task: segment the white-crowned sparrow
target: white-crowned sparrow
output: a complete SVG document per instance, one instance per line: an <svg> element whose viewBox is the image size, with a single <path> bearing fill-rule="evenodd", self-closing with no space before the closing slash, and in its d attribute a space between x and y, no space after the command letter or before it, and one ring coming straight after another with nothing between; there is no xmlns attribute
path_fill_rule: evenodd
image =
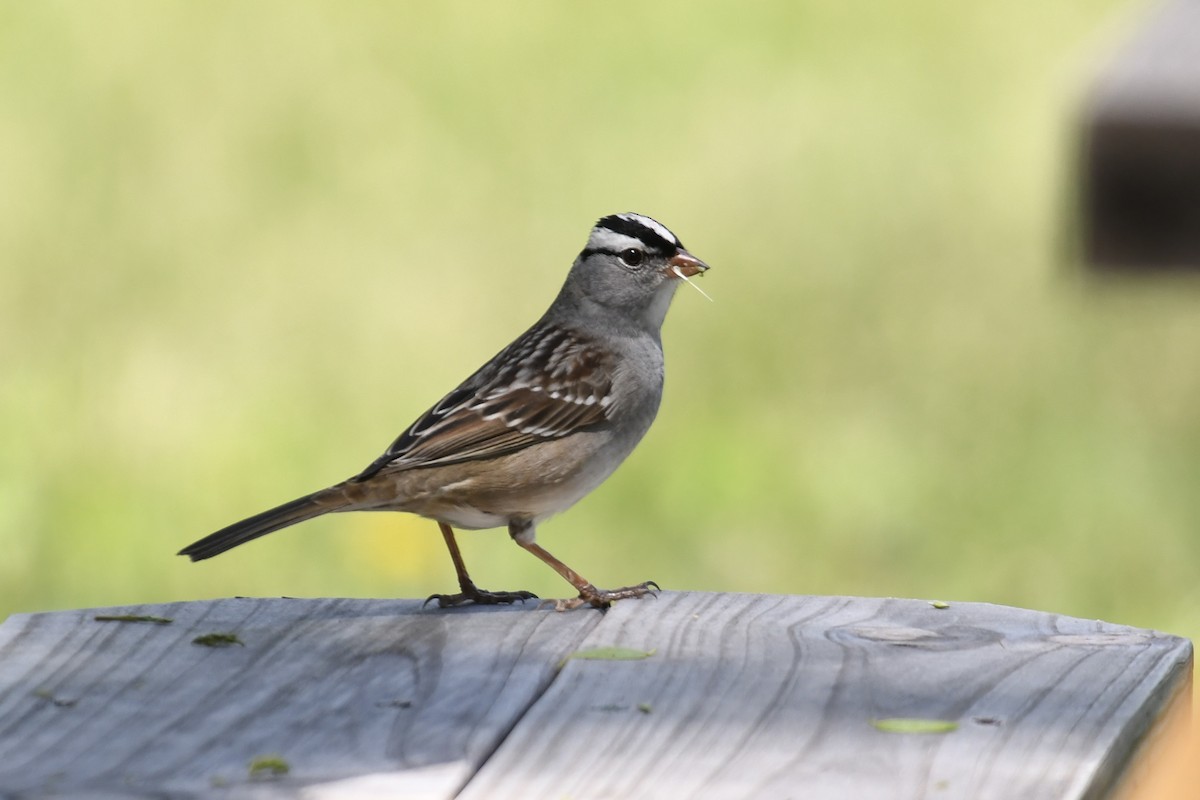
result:
<svg viewBox="0 0 1200 800"><path fill-rule="evenodd" d="M404 510L438 522L457 572L460 593L430 597L444 607L464 603L507 603L534 597L530 592L488 592L476 588L468 575L451 527L482 529L506 525L513 540L557 571L579 591L579 597L557 603L559 610L588 604L602 609L618 599L640 597L658 586L652 582L611 590L599 590L536 543L535 524L571 506L603 482L632 451L651 425L661 401L664 364L660 330L678 282L708 270L665 226L646 216L629 213L600 218L575 261L559 294L540 320L421 416L377 459L357 476L224 528L186 547L180 552L195 561L209 558L263 535L325 513L364 510Z"/></svg>

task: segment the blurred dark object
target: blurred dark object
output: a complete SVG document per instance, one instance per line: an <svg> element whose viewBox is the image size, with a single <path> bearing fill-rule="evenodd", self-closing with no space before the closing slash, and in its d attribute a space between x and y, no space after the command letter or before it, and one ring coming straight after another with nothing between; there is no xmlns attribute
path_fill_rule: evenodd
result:
<svg viewBox="0 0 1200 800"><path fill-rule="evenodd" d="M1085 108L1082 200L1084 255L1092 265L1103 268L1200 270L1200 0L1171 0L1154 8L1149 18L1095 82Z"/></svg>

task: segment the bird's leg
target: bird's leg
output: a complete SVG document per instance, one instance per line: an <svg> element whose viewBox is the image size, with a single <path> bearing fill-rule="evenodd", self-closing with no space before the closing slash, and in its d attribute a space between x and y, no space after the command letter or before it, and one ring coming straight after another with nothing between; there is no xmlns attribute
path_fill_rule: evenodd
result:
<svg viewBox="0 0 1200 800"><path fill-rule="evenodd" d="M497 604L510 604L518 600L537 599L536 595L526 591L504 592L491 592L479 589L474 584L467 571L451 527L439 521L438 525L443 535L455 568L460 589L459 593L450 595L442 594L433 594L426 600L425 604L435 601L443 608L471 603L484 605Z"/></svg>
<svg viewBox="0 0 1200 800"><path fill-rule="evenodd" d="M576 572L536 543L533 523L523 523L510 523L509 528L510 535L516 543L551 567L580 592L578 597L554 601L554 606L557 611L571 610L587 604L599 609L606 609L616 600L636 598L653 593L660 588L654 581L648 581L641 584L610 590L598 589Z"/></svg>

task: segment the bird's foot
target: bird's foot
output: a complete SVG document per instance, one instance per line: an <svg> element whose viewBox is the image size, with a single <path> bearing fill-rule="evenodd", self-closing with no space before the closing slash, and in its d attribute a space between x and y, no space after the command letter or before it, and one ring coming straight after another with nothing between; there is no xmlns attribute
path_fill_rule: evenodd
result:
<svg viewBox="0 0 1200 800"><path fill-rule="evenodd" d="M536 594L527 591L493 592L479 589L472 584L464 584L461 592L454 594L433 594L427 598L423 606L436 601L439 608L454 607L467 604L488 605L502 605L511 604L518 601L523 602L532 599L538 599Z"/></svg>
<svg viewBox="0 0 1200 800"><path fill-rule="evenodd" d="M553 601L555 610L560 612L574 609L586 605L603 610L609 608L616 600L639 598L646 595L655 596L657 592L662 590L655 581L648 581L637 585L610 590L601 590L588 583L582 588L578 597Z"/></svg>

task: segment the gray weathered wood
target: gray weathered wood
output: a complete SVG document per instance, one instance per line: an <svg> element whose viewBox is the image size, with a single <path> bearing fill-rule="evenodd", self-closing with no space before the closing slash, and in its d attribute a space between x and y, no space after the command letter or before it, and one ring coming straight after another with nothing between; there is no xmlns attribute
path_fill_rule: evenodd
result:
<svg viewBox="0 0 1200 800"><path fill-rule="evenodd" d="M0 627L0 793L89 797L189 796L349 798L354 797L570 798L779 797L834 798L1089 798L1108 791L1155 720L1189 691L1192 650L1187 640L1133 628L984 604L954 603L942 610L915 600L665 593L657 599L623 602L604 615L589 610L562 614L530 607L498 610L421 610L415 601L315 600L227 600L148 607L131 611L175 618L171 626L95 621L93 611L16 616ZM897 717L951 720L959 727L945 734L882 733L871 721ZM561 659L575 651L602 645L655 652L641 661ZM270 752L282 755L292 768L284 778L249 780L246 763ZM212 650L189 643L197 634L235 632L245 645Z"/></svg>
<svg viewBox="0 0 1200 800"><path fill-rule="evenodd" d="M423 609L418 601L231 599L101 611L50 613L12 617L0 629L0 794L20 792L122 797L162 792L209 796L223 787L237 796L289 796L302 786L326 786L326 797L372 785L392 797L451 798L552 678L558 658L577 645L598 620L598 614L563 615L526 609ZM269 754L283 755L292 771L280 781L247 780L250 759ZM175 619L170 625L94 621L96 613L146 614ZM196 636L215 632L233 632L245 644L213 649L190 643Z"/></svg>
<svg viewBox="0 0 1200 800"><path fill-rule="evenodd" d="M657 651L655 657L631 663L571 661L463 793L464 800L510 798L693 797L918 798L1068 798L1096 796L1106 790L1158 711L1190 680L1191 648L1187 641L1138 629L984 604L956 603L942 610L922 601L689 594L665 596L651 608L619 606L588 636L587 645L613 645ZM890 718L947 719L960 725L952 733L916 735L880 732L871 721Z"/></svg>
<svg viewBox="0 0 1200 800"><path fill-rule="evenodd" d="M1100 75L1091 90L1084 113L1083 184L1083 221L1086 255L1093 264L1110 267L1200 268L1200 0L1169 0L1156 6L1113 62Z"/></svg>

